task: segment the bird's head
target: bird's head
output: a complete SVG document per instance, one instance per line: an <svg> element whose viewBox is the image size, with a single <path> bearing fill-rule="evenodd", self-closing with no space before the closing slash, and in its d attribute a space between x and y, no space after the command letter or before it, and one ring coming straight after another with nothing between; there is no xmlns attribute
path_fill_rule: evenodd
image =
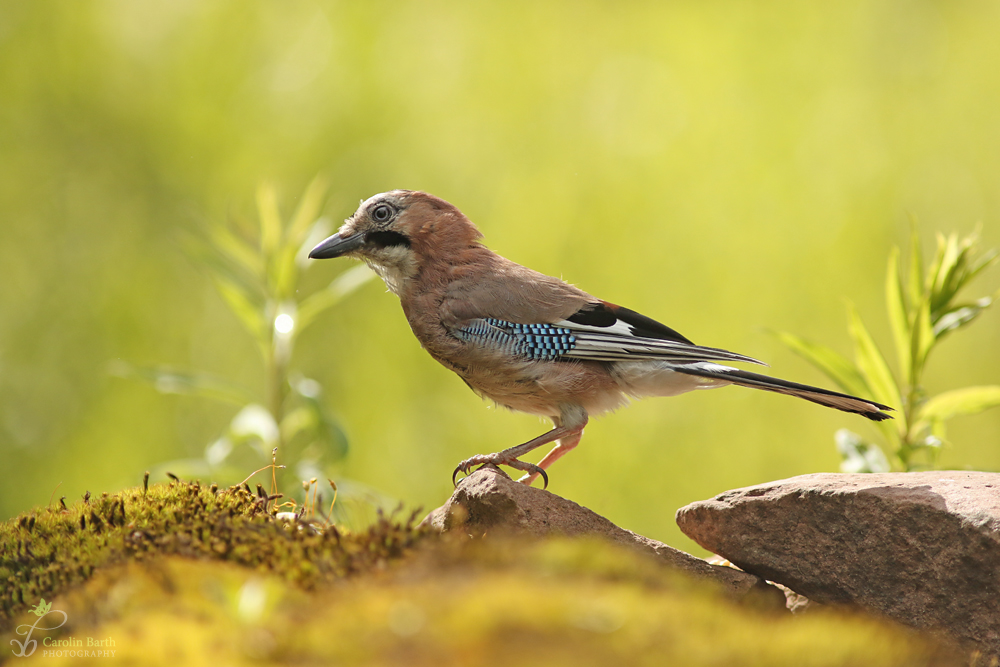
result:
<svg viewBox="0 0 1000 667"><path fill-rule="evenodd" d="M427 261L448 261L449 256L454 257L464 249L478 244L481 233L459 210L444 200L420 191L395 190L376 195L361 203L356 212L346 220L337 233L323 241L310 252L309 258L322 259L346 256L364 260L382 277L391 291L400 294L407 280L415 276Z"/></svg>

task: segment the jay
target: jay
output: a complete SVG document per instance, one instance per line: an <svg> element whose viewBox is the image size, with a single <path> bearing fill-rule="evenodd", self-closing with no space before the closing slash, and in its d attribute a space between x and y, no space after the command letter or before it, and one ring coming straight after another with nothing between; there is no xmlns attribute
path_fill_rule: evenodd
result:
<svg viewBox="0 0 1000 667"><path fill-rule="evenodd" d="M519 481L529 484L540 474L548 484L547 467L578 445L589 417L623 406L631 397L668 396L732 384L785 394L878 421L890 418L887 406L845 394L733 368L724 363L739 362L767 365L749 357L720 349L696 345L677 331L634 311L597 298L572 285L517 264L484 247L479 229L452 204L422 191L393 190L365 200L339 231L316 246L308 256L317 259L345 256L364 260L398 297L413 332L429 355L457 374L477 394L511 409L550 418L555 428L534 439L496 453L474 456L461 462L452 477L483 464L505 465L526 473ZM555 446L537 465L519 459L526 453L555 441Z"/></svg>

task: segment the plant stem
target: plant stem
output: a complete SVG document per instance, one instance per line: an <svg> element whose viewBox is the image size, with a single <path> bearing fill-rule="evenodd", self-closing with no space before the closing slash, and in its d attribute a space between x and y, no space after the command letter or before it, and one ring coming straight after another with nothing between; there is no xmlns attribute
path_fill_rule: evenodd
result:
<svg viewBox="0 0 1000 667"><path fill-rule="evenodd" d="M269 341L265 372L266 376L268 408L277 427L277 436L275 444L283 452L285 444L281 429L281 425L284 418L284 407L287 395L287 379L288 363L290 355L290 339L277 332L272 323L269 333ZM271 323L275 320L272 312ZM277 309L267 308L270 312Z"/></svg>

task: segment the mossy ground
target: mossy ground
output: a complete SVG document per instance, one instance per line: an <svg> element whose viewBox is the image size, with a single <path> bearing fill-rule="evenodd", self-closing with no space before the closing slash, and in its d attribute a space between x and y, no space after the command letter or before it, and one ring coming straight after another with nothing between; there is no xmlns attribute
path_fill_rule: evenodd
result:
<svg viewBox="0 0 1000 667"><path fill-rule="evenodd" d="M220 490L215 486L177 482L145 488L135 488L82 501L67 507L62 504L30 512L0 525L0 581L4 582L4 595L0 604L0 624L38 601L87 580L96 569L125 562L141 561L157 555L175 554L194 558L226 561L275 574L304 588L369 569L382 560L397 557L421 536L411 521L401 523L382 518L366 532L347 533L309 521L276 521L274 503L260 488L255 495L247 485Z"/></svg>
<svg viewBox="0 0 1000 667"><path fill-rule="evenodd" d="M969 660L930 639L863 616L812 612L801 617L732 602L712 587L670 572L654 559L593 540L552 538L537 540L492 535L480 540L465 536L435 537L415 529L412 520L381 519L366 532L350 533L275 520L268 500L241 487L221 491L195 484L179 483L106 495L65 508L42 509L0 525L3 645L8 647L16 626L36 620L27 610L43 597L70 619L59 631L37 634L82 642L53 657L41 644L30 660L92 661L71 653L86 649L87 640L112 640L116 664L198 664L545 665L961 665Z"/></svg>

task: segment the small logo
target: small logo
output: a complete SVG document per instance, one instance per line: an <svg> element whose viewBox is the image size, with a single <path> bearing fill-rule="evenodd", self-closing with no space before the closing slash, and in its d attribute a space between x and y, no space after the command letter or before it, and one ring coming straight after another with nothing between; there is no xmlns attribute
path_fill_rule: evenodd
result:
<svg viewBox="0 0 1000 667"><path fill-rule="evenodd" d="M38 618L33 624L22 624L15 629L16 633L24 637L21 641L12 638L11 643L16 647L12 654L17 657L29 657L35 653L39 643L43 646L42 657L59 657L115 658L116 642L112 637L100 639L91 637L79 638L71 636L58 638L45 636L40 640L32 638L35 631L46 632L58 629L68 622L68 615L63 611L52 608L52 603L42 599L28 611Z"/></svg>
<svg viewBox="0 0 1000 667"><path fill-rule="evenodd" d="M51 602L47 603L42 597L40 601L37 605L33 605L31 612L35 614L36 616L41 617L47 614L51 609Z"/></svg>
<svg viewBox="0 0 1000 667"><path fill-rule="evenodd" d="M17 627L14 631L19 635L25 636L24 640L19 642L15 638L9 641L16 646L20 649L13 652L16 657L27 657L32 655L37 648L38 641L31 638L35 630L47 631L54 630L66 624L68 620L67 614L60 610L51 610L51 602L47 603L43 598L39 603L32 608L31 612L39 618L31 625L24 624ZM62 620L57 625L47 626L41 626L42 621L50 614L57 614L62 616Z"/></svg>

